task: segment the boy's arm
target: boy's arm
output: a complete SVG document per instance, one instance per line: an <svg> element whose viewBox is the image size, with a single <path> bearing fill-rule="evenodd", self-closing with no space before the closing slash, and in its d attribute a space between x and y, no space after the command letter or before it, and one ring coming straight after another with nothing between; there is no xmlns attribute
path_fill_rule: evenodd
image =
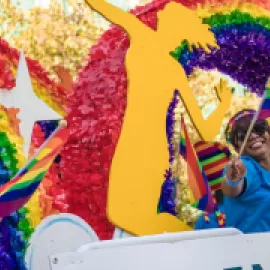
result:
<svg viewBox="0 0 270 270"><path fill-rule="evenodd" d="M226 169L225 170L224 178L221 184L222 190L225 196L232 198L238 197L243 191L245 187L245 183L246 179L245 180L247 170L245 165L238 156L231 161L229 163Z"/></svg>

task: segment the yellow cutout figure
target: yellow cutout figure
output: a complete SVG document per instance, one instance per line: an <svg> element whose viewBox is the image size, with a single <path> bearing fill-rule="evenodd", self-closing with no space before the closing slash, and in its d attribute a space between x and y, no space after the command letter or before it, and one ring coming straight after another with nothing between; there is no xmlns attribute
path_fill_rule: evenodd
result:
<svg viewBox="0 0 270 270"><path fill-rule="evenodd" d="M207 50L209 45L217 47L213 33L201 21L194 12L175 2L170 2L158 15L158 22L157 31L153 30L145 25L133 15L122 10L102 0L86 0L89 6L113 23L118 25L126 31L130 38L130 47L126 55L125 63L128 79L128 88L127 105L121 133L112 163L110 177L107 213L111 221L116 225L135 235L145 235L179 231L190 230L190 228L174 216L165 213L161 214L156 213L165 171L168 166L169 157L166 136L166 113L175 89L179 90L181 97L194 125L200 134L203 140L208 141L212 139L218 134L223 117L230 104L232 94L228 91L217 91L220 102L217 108L207 120L203 118L202 113L190 88L183 67L168 54L177 47L183 40L187 40L196 46L200 46Z"/></svg>

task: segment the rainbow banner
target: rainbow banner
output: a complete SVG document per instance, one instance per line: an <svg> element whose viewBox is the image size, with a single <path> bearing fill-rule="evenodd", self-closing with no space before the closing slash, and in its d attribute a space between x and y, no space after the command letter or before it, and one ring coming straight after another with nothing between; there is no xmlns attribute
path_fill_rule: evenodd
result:
<svg viewBox="0 0 270 270"><path fill-rule="evenodd" d="M7 183L0 188L0 217L4 217L9 215L24 206L31 197L38 187L43 178L58 154L67 140L68 134L67 128L58 127L55 131L45 142L37 151L36 153L16 175Z"/></svg>
<svg viewBox="0 0 270 270"><path fill-rule="evenodd" d="M199 209L205 211L209 212L213 212L215 207L214 202L207 178L198 159L197 155L188 135L188 133L184 122L184 118L182 116L181 121L181 130L180 149L180 153L185 160L187 164L188 176L188 180L191 191L192 191L195 202L194 206Z"/></svg>

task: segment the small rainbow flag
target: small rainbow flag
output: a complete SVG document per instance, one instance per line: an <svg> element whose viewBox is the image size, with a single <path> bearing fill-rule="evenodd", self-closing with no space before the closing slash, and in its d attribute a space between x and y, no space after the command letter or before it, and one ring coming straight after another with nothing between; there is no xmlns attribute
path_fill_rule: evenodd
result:
<svg viewBox="0 0 270 270"><path fill-rule="evenodd" d="M270 113L270 86L268 85L267 85L265 90L266 92L266 94L262 104L261 110L258 117L260 119L264 119L268 121L269 123Z"/></svg>
<svg viewBox="0 0 270 270"><path fill-rule="evenodd" d="M194 198L195 202L194 206L199 209L205 211L209 212L213 212L215 207L214 202L207 178L198 159L197 155L191 142L184 122L184 118L182 116L181 121L181 137L179 146L180 148L180 153L183 157L187 163L188 177L189 184Z"/></svg>
<svg viewBox="0 0 270 270"><path fill-rule="evenodd" d="M19 170L17 174L7 183L0 188L0 217L4 217L9 215L23 206L27 202L38 187L43 178L58 154L65 143L68 136L68 132L67 128L58 127L39 149L38 149L36 153L26 164L23 168Z"/></svg>

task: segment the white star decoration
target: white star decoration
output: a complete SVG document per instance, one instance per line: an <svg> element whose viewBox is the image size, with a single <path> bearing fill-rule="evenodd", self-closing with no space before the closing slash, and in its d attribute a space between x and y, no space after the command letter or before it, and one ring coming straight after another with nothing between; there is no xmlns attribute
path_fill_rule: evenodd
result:
<svg viewBox="0 0 270 270"><path fill-rule="evenodd" d="M32 132L35 121L48 120L55 120L62 119L62 117L45 103L37 97L33 90L29 73L25 57L23 52L21 52L19 62L17 73L16 81L16 85L14 89L10 90L2 89L0 91L0 103L7 108L18 108L19 110L18 117L21 121L19 127L21 135L24 140L24 144L23 148L25 156L28 157L29 147L30 145Z"/></svg>

